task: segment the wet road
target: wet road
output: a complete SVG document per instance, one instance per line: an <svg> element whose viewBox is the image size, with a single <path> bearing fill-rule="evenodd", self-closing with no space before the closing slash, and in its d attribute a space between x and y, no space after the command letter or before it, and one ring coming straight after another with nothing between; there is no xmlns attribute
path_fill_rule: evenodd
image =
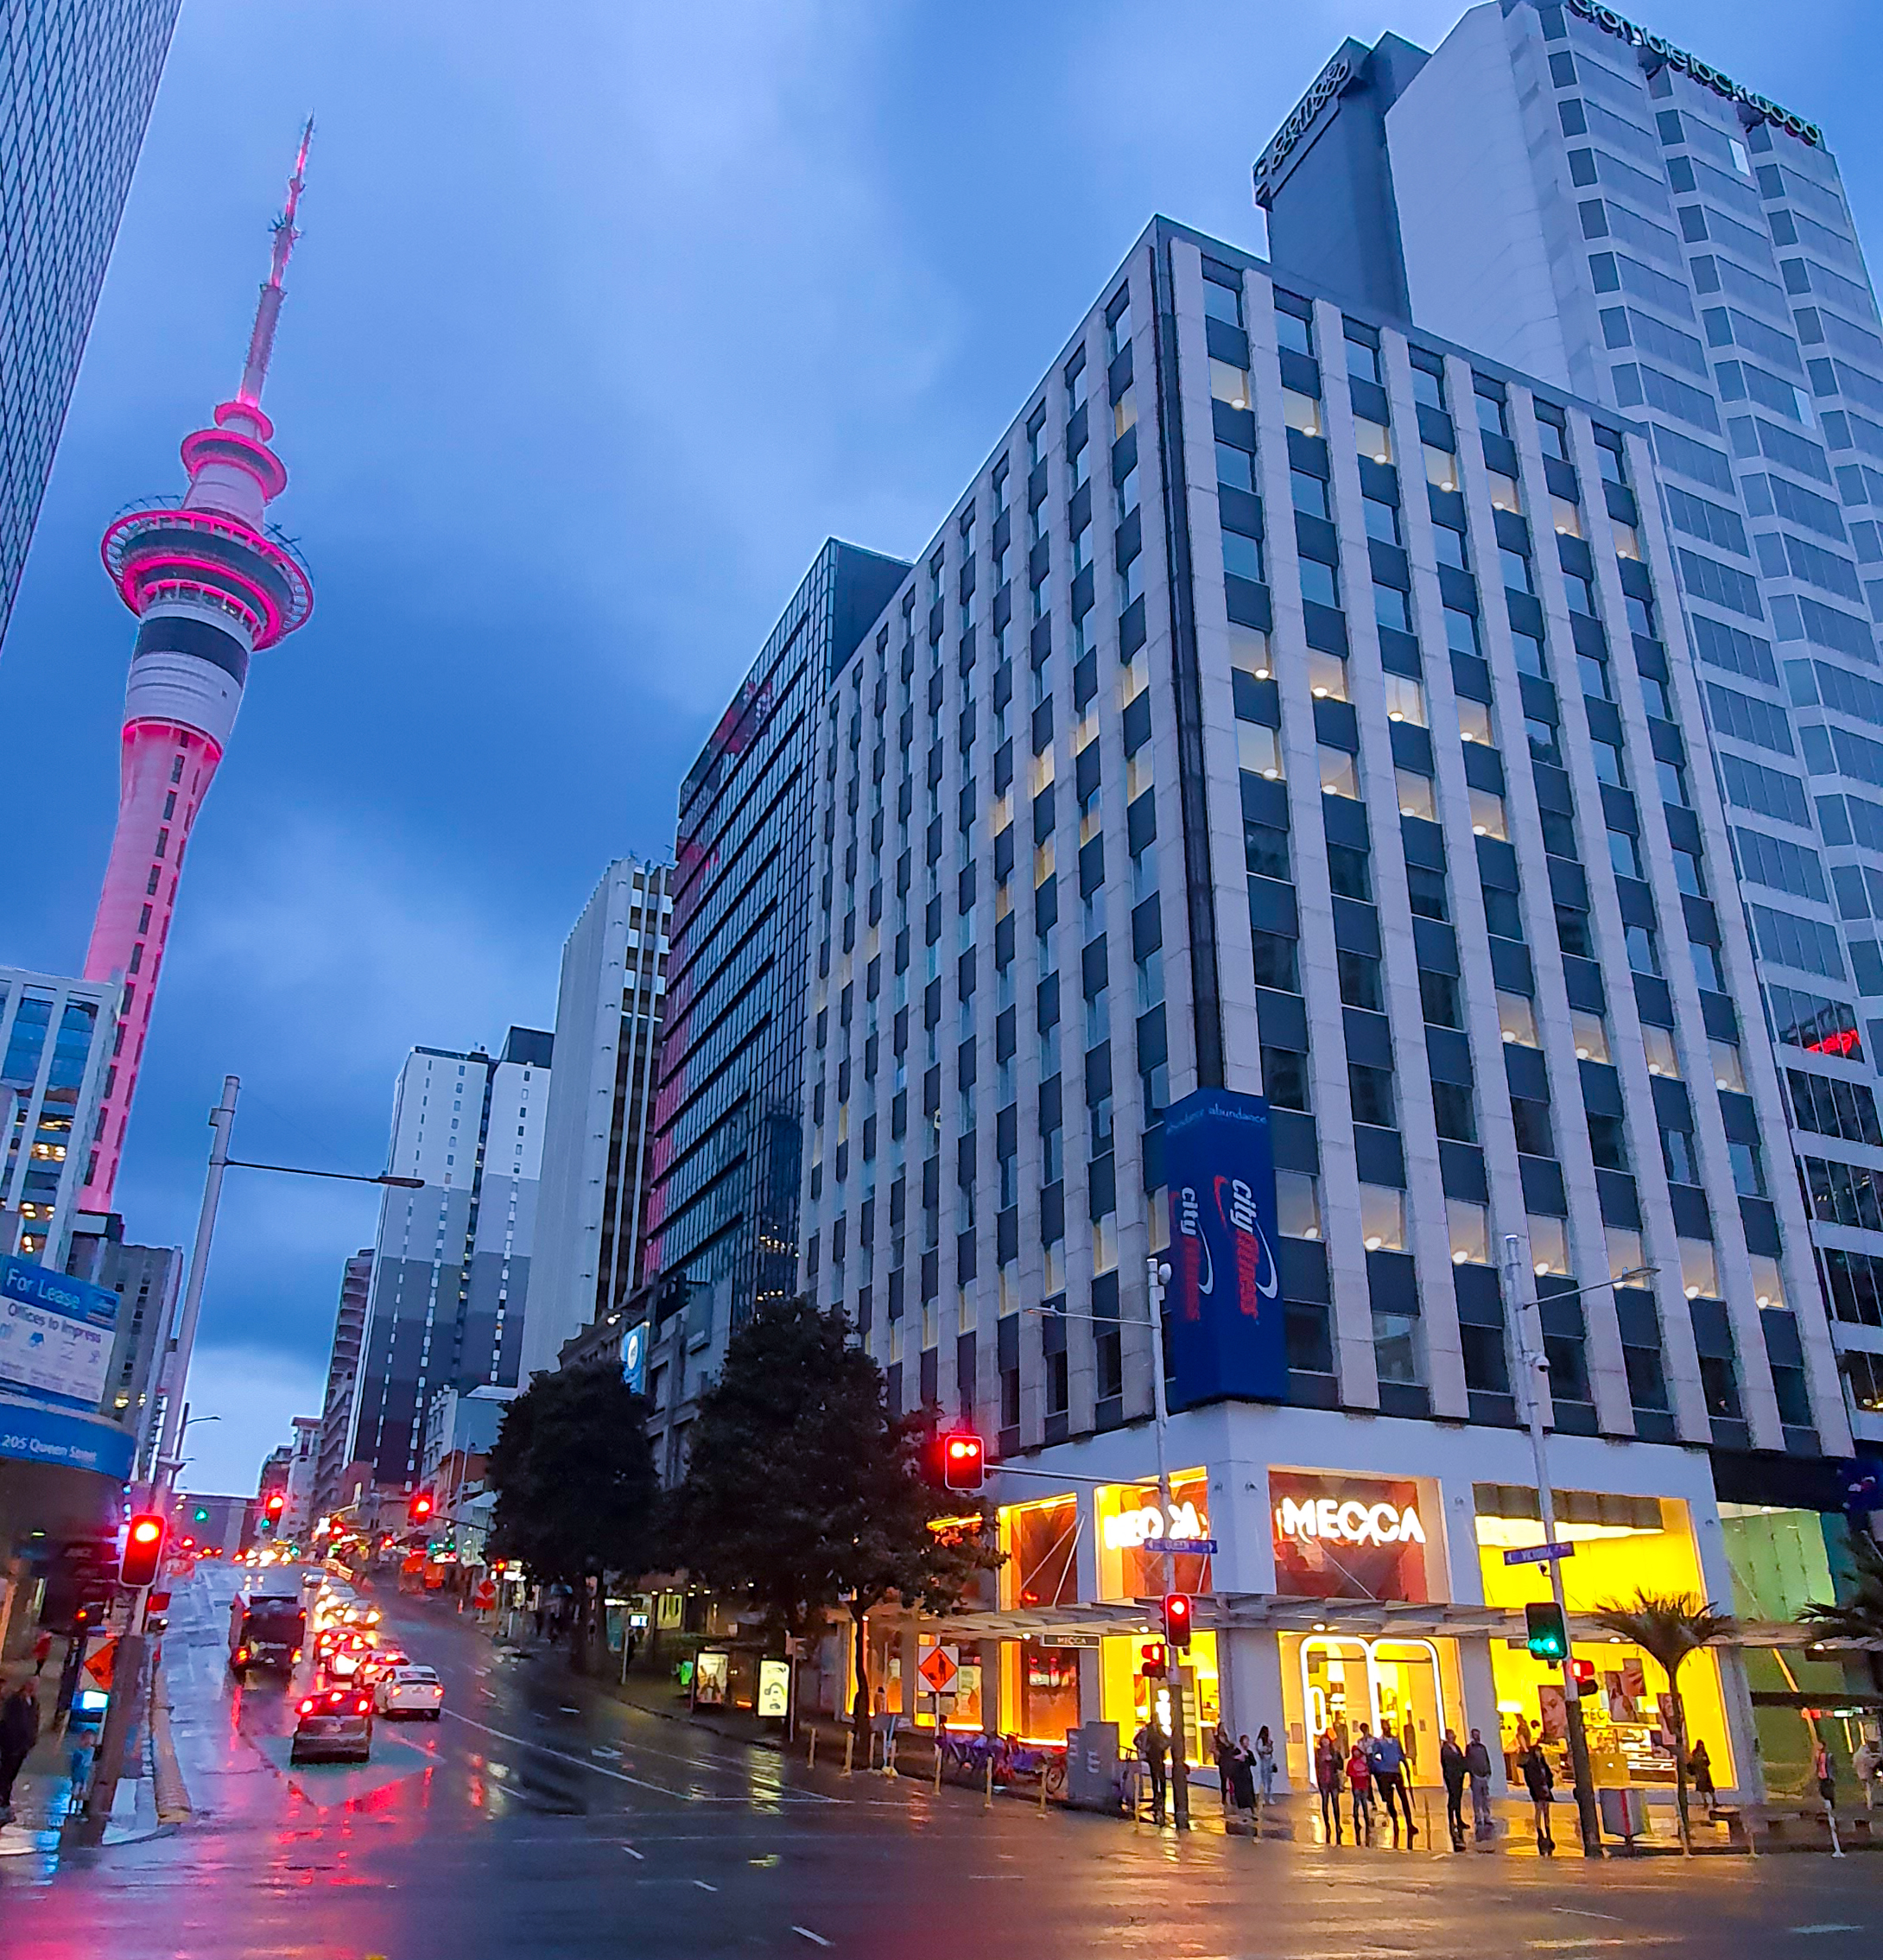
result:
<svg viewBox="0 0 1883 1960"><path fill-rule="evenodd" d="M0 1952L8 1960L164 1960L297 1955L400 1960L554 1960L563 1955L834 1953L1038 1960L1095 1953L1299 1957L1578 1955L1649 1946L1675 1960L1742 1953L1871 1960L1883 1922L1883 1854L1605 1864L1232 1841L1201 1832L1181 1843L1143 1828L945 1791L806 1767L594 1697L544 1662L501 1662L474 1630L388 1601L388 1623L447 1684L441 1722L378 1727L371 1766L286 1766L290 1700L281 1687L238 1688L225 1678L221 1640L232 1575L211 1570L179 1594L168 1648L178 1754L198 1816L174 1836L0 1872Z"/></svg>

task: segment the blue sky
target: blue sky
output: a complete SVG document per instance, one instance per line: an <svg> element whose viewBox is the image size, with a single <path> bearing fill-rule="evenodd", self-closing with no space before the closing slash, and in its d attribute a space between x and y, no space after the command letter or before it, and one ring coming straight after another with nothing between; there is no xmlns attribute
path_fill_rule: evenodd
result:
<svg viewBox="0 0 1883 1960"><path fill-rule="evenodd" d="M130 631L96 558L103 523L130 498L181 487L175 446L233 386L295 131L310 105L320 119L269 404L292 482L275 513L307 552L319 594L310 625L255 664L235 739L196 833L118 1195L133 1238L183 1244L192 1233L211 1105L225 1071L243 1077L242 1155L372 1170L383 1162L394 1075L409 1046L495 1043L510 1022L549 1025L562 937L610 857L670 850L676 783L825 535L900 554L916 549L1152 212L1257 246L1247 165L1343 35L1440 39L1461 10L1424 0L828 5L752 0L677 10L635 1L187 0L0 669L13 874L0 887L0 962L78 969L115 814L117 729ZM245 1489L292 1413L317 1411L342 1260L373 1233L370 1191L232 1172L193 1385L196 1488ZM1642 0L1643 22L1826 127L1863 220L1880 191L1869 85L1883 51L1883 16L1853 0Z"/></svg>

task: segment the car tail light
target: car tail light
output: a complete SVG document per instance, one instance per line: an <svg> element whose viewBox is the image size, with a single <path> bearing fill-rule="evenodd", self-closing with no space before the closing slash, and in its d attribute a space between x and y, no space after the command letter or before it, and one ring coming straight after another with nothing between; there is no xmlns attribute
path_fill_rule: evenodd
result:
<svg viewBox="0 0 1883 1960"><path fill-rule="evenodd" d="M367 1699L359 1699L356 1705L358 1712L364 1714L370 1712L371 1703Z"/></svg>
<svg viewBox="0 0 1883 1960"><path fill-rule="evenodd" d="M315 1702L310 1698L301 1702L299 1711L302 1716L311 1714L315 1707Z"/></svg>
<svg viewBox="0 0 1883 1960"><path fill-rule="evenodd" d="M249 1649L244 1646L238 1649L235 1657L236 1661L239 1665L245 1662L249 1657Z"/></svg>

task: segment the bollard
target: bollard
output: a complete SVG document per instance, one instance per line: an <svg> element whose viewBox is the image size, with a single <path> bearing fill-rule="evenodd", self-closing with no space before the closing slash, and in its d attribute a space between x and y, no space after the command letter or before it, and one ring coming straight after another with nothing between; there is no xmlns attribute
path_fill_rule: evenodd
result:
<svg viewBox="0 0 1883 1960"><path fill-rule="evenodd" d="M853 1772L854 1735L853 1731L846 1730L845 1737L845 1756L843 1775L848 1777L852 1775Z"/></svg>
<svg viewBox="0 0 1883 1960"><path fill-rule="evenodd" d="M986 1774L984 1800L984 1809L991 1809L992 1801L993 1775L993 1762L991 1750L986 1761Z"/></svg>
<svg viewBox="0 0 1883 1960"><path fill-rule="evenodd" d="M942 1787L943 1759L943 1740L939 1729L936 1739L934 1779L934 1792L938 1795Z"/></svg>
<svg viewBox="0 0 1883 1960"><path fill-rule="evenodd" d="M1432 1840L1430 1811L1430 1792L1422 1788L1420 1792L1421 1798L1421 1811L1428 1850L1431 1848Z"/></svg>
<svg viewBox="0 0 1883 1960"><path fill-rule="evenodd" d="M1043 1818L1046 1811L1048 1780L1046 1764L1043 1759L1038 1773L1038 1813Z"/></svg>
<svg viewBox="0 0 1883 1960"><path fill-rule="evenodd" d="M817 1739L817 1733L814 1726L809 1732L808 1756L808 1768L815 1769Z"/></svg>
<svg viewBox="0 0 1883 1960"><path fill-rule="evenodd" d="M882 1773L886 1777L893 1778L897 1774L895 1760L896 1737L892 1733L884 1737Z"/></svg>

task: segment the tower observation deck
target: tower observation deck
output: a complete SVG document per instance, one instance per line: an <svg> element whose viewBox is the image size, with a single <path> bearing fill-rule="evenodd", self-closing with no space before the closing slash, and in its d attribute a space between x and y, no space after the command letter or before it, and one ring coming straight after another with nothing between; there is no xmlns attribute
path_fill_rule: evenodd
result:
<svg viewBox="0 0 1883 1960"><path fill-rule="evenodd" d="M189 486L180 501L132 510L111 523L101 543L105 564L125 605L138 620L124 704L118 818L86 961L85 977L123 983L121 1015L96 1135L69 1146L89 1151L81 1204L88 1210L110 1210L188 837L233 729L251 657L304 625L313 607L312 583L292 549L266 528L266 507L286 486L288 471L269 446L275 428L260 405L281 308L313 122L302 133L237 392L213 410L213 425L187 435L181 447Z"/></svg>

